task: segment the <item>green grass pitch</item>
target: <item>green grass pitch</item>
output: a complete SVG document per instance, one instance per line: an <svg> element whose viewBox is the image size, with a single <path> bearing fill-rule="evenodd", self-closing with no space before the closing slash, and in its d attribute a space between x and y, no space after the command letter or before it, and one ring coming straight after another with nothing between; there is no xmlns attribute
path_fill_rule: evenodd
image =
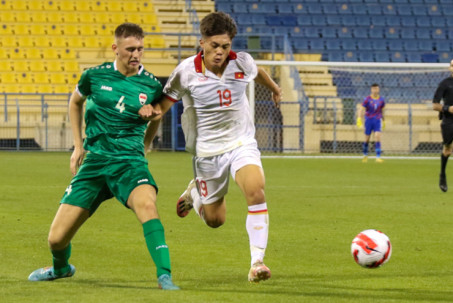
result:
<svg viewBox="0 0 453 303"><path fill-rule="evenodd" d="M271 280L258 284L248 284L249 257L248 238L245 230L246 204L236 185L232 181L227 199L227 222L219 229L209 229L193 213L181 220L175 213L175 202L190 180L192 173L190 156L185 153L153 153L148 156L150 169L160 187L158 204L171 254L174 280L183 290L179 292L165 292L157 289L154 265L147 253L141 227L134 215L115 200L106 201L74 237L71 261L77 268L75 277L51 282L32 283L27 281L28 274L36 268L52 264L47 245L47 233L61 197L71 178L69 171L69 153L1 152L0 160L0 302L11 302L453 302L453 205L452 192L442 193L437 187L439 160L386 160L383 164L363 163L357 159L262 159L266 175L266 193L270 215L270 233L266 261L273 274ZM394 253L387 265L377 269L364 269L355 264L350 254L350 244L356 233L369 228L380 229L391 238Z"/></svg>

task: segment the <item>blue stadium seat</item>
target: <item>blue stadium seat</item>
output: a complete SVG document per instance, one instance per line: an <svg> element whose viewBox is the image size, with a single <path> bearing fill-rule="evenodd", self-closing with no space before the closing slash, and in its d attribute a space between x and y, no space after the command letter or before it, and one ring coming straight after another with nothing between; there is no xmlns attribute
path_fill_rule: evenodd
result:
<svg viewBox="0 0 453 303"><path fill-rule="evenodd" d="M269 15L267 16L266 17L266 24L270 26L278 26L282 25L282 18L279 16L273 15Z"/></svg>
<svg viewBox="0 0 453 303"><path fill-rule="evenodd" d="M359 61L362 62L374 62L374 57L372 53L370 52L360 52L359 55Z"/></svg>
<svg viewBox="0 0 453 303"><path fill-rule="evenodd" d="M450 63L450 61L451 61L453 57L453 53L449 52L443 52L439 54L439 62L442 63Z"/></svg>
<svg viewBox="0 0 453 303"><path fill-rule="evenodd" d="M252 25L255 24L260 24L258 23L254 23L253 20L255 17L256 16L262 17L264 22L262 23L265 24L264 16L253 14L251 19L249 14L236 14L236 22L242 26Z"/></svg>
<svg viewBox="0 0 453 303"><path fill-rule="evenodd" d="M397 4L407 4L408 2L408 0L395 0L394 2Z"/></svg>
<svg viewBox="0 0 453 303"><path fill-rule="evenodd" d="M398 29L397 29L393 27L389 27L385 32L385 34L384 34L387 39L399 39L400 37Z"/></svg>
<svg viewBox="0 0 453 303"><path fill-rule="evenodd" d="M372 41L368 39L364 40L358 40L357 45L358 49L362 51L367 50L373 50Z"/></svg>
<svg viewBox="0 0 453 303"><path fill-rule="evenodd" d="M357 43L355 39L345 39L341 40L341 45L343 50L356 50L357 48Z"/></svg>
<svg viewBox="0 0 453 303"><path fill-rule="evenodd" d="M354 28L353 31L353 36L356 38L368 38L368 33L366 29L362 28Z"/></svg>
<svg viewBox="0 0 453 303"><path fill-rule="evenodd" d="M388 44L389 50L392 51L399 51L403 50L403 42L400 40L390 40Z"/></svg>
<svg viewBox="0 0 453 303"><path fill-rule="evenodd" d="M370 15L371 21L371 23L375 26L384 26L386 25L386 21L384 17L379 15L372 15L371 17Z"/></svg>
<svg viewBox="0 0 453 303"><path fill-rule="evenodd" d="M425 52L432 52L433 50L433 41L431 40L422 40L418 41L418 50Z"/></svg>
<svg viewBox="0 0 453 303"><path fill-rule="evenodd" d="M437 27L444 27L446 23L446 21L444 17L439 16L437 17L431 18L431 20L432 26Z"/></svg>
<svg viewBox="0 0 453 303"><path fill-rule="evenodd" d="M424 4L424 0L409 0L409 3L412 4Z"/></svg>
<svg viewBox="0 0 453 303"><path fill-rule="evenodd" d="M392 52L391 57L391 61L394 62L406 62L406 59L403 53L399 52ZM389 79L394 79L394 77L386 77ZM385 77L384 79L386 79Z"/></svg>
<svg viewBox="0 0 453 303"><path fill-rule="evenodd" d="M344 4L339 5L338 10L339 14L350 14L354 13L352 11L352 7L351 5L347 3L342 3Z"/></svg>
<svg viewBox="0 0 453 303"><path fill-rule="evenodd" d="M358 60L357 53L353 51L347 51L344 55L344 61L349 62L357 62Z"/></svg>
<svg viewBox="0 0 453 303"><path fill-rule="evenodd" d="M293 29L292 27L278 26L273 28L273 32L274 34L283 36L291 34Z"/></svg>
<svg viewBox="0 0 453 303"><path fill-rule="evenodd" d="M228 3L224 3L222 2L218 3L217 1L216 5L216 9L217 11L221 11L229 13L233 10L231 10L231 5Z"/></svg>
<svg viewBox="0 0 453 303"><path fill-rule="evenodd" d="M233 11L236 13L247 13L249 12L249 8L248 4L244 3L234 3L233 6Z"/></svg>
<svg viewBox="0 0 453 303"><path fill-rule="evenodd" d="M320 39L310 40L310 48L311 50L322 51L325 49L324 40Z"/></svg>
<svg viewBox="0 0 453 303"><path fill-rule="evenodd" d="M325 45L327 50L331 51L332 50L339 50L341 49L341 45L339 40L337 39L327 39Z"/></svg>
<svg viewBox="0 0 453 303"><path fill-rule="evenodd" d="M376 4L376 1L372 1L372 4L365 4L366 9L369 16L379 16L383 14L382 11L382 5L380 4ZM363 5L362 3L361 5Z"/></svg>
<svg viewBox="0 0 453 303"><path fill-rule="evenodd" d="M409 16L403 16L401 19L401 25L404 27L415 27L416 25L415 19L413 17Z"/></svg>
<svg viewBox="0 0 453 303"><path fill-rule="evenodd" d="M415 32L414 28L402 28L401 31L401 38L404 39L415 39Z"/></svg>
<svg viewBox="0 0 453 303"><path fill-rule="evenodd" d="M422 27L429 27L431 26L430 17L423 16L421 17L417 17L416 22L417 26Z"/></svg>
<svg viewBox="0 0 453 303"><path fill-rule="evenodd" d="M402 76L398 77L398 86L401 87L413 87L414 81L413 77L409 75L400 75ZM418 61L421 61L421 57L420 54L415 53L414 55L418 56ZM417 61L413 61L409 60L409 61L414 62L416 62Z"/></svg>
<svg viewBox="0 0 453 303"><path fill-rule="evenodd" d="M441 16L443 12L441 12L440 7L439 5L433 4L435 5L431 5L428 9L428 15L433 16Z"/></svg>
<svg viewBox="0 0 453 303"><path fill-rule="evenodd" d="M326 19L327 25L338 26L342 24L341 22L341 18L339 16L335 15L328 15Z"/></svg>
<svg viewBox="0 0 453 303"><path fill-rule="evenodd" d="M337 38L337 36L336 29L333 27L325 27L321 29L322 37L325 38Z"/></svg>
<svg viewBox="0 0 453 303"><path fill-rule="evenodd" d="M447 18L446 22L447 26L448 27L449 27L453 26L453 18Z"/></svg>
<svg viewBox="0 0 453 303"><path fill-rule="evenodd" d="M453 5L451 5L451 2L446 5L442 5L442 11L445 16L449 16L449 17L453 16Z"/></svg>
<svg viewBox="0 0 453 303"><path fill-rule="evenodd" d="M322 5L322 9L324 13L324 14L333 15L334 15L338 14L337 7L335 4L324 4Z"/></svg>
<svg viewBox="0 0 453 303"><path fill-rule="evenodd" d="M432 31L432 38L438 40L440 40L447 39L445 30L441 29L442 28L437 28Z"/></svg>
<svg viewBox="0 0 453 303"><path fill-rule="evenodd" d="M383 14L386 15L396 15L396 10L394 5L384 5L383 9L382 10Z"/></svg>
<svg viewBox="0 0 453 303"><path fill-rule="evenodd" d="M358 26L362 26L369 27L371 24L371 18L370 20L369 16L359 16L361 17L356 17L356 23Z"/></svg>
<svg viewBox="0 0 453 303"><path fill-rule="evenodd" d="M389 26L400 26L401 23L400 18L401 17L395 16L387 16L385 17L386 23Z"/></svg>
<svg viewBox="0 0 453 303"><path fill-rule="evenodd" d="M352 31L347 27L343 27L337 31L337 34L339 38L351 38L352 36Z"/></svg>
<svg viewBox="0 0 453 303"><path fill-rule="evenodd" d="M312 17L312 21L313 25L318 26L325 26L327 25L327 21L325 16L317 15Z"/></svg>
<svg viewBox="0 0 453 303"><path fill-rule="evenodd" d="M430 53L426 53L421 55L421 61L425 63L437 63L439 60L439 56L438 54Z"/></svg>
<svg viewBox="0 0 453 303"><path fill-rule="evenodd" d="M304 32L303 28L296 26L297 27L293 27L291 32L290 35L293 38L303 37L304 36Z"/></svg>
<svg viewBox="0 0 453 303"><path fill-rule="evenodd" d="M342 53L338 52L329 52L328 55L328 61L333 62L342 62L344 58Z"/></svg>
<svg viewBox="0 0 453 303"><path fill-rule="evenodd" d="M297 14L307 14L309 13L307 8L304 4L300 3L296 3L298 4L291 4L293 12Z"/></svg>
<svg viewBox="0 0 453 303"><path fill-rule="evenodd" d="M247 49L247 38L243 37L235 37L235 39L233 39L232 47L236 50L241 49Z"/></svg>
<svg viewBox="0 0 453 303"><path fill-rule="evenodd" d="M426 6L422 5L420 6L413 6L413 15L418 16L425 16L427 15L427 11Z"/></svg>
<svg viewBox="0 0 453 303"><path fill-rule="evenodd" d="M367 7L362 4L353 4L352 6L352 10L353 14L358 15L362 15L359 17L366 17L364 16L368 15Z"/></svg>
<svg viewBox="0 0 453 303"><path fill-rule="evenodd" d="M411 6L409 5L399 5L396 7L397 13L398 15L403 16L411 16L412 14Z"/></svg>
<svg viewBox="0 0 453 303"><path fill-rule="evenodd" d="M378 39L380 40L372 40L372 46L374 50L381 51L386 51L387 49L387 41L383 39ZM388 53L387 56L388 58Z"/></svg>
<svg viewBox="0 0 453 303"><path fill-rule="evenodd" d="M297 17L293 15L289 15L291 16L281 16L281 24L284 26L297 26Z"/></svg>
<svg viewBox="0 0 453 303"><path fill-rule="evenodd" d="M256 13L261 13L272 14L277 13L276 9L276 5L272 3L273 4L267 3L255 3L250 6L249 7L249 12Z"/></svg>
<svg viewBox="0 0 453 303"><path fill-rule="evenodd" d="M251 14L252 24L257 25L266 25L266 19L264 15L258 14ZM250 14L246 14L246 16L249 20L250 18Z"/></svg>
<svg viewBox="0 0 453 303"><path fill-rule="evenodd" d="M309 13L312 14L321 14L323 13L321 4L317 3L306 3L305 5L307 8Z"/></svg>
<svg viewBox="0 0 453 303"><path fill-rule="evenodd" d="M375 54L375 58L376 62L389 62L390 60L389 53L387 52L376 52Z"/></svg>
<svg viewBox="0 0 453 303"><path fill-rule="evenodd" d="M310 38L318 38L320 37L319 28L304 28L304 31L305 37Z"/></svg>
<svg viewBox="0 0 453 303"><path fill-rule="evenodd" d="M418 45L417 41L413 40L408 40L403 42L404 50L409 51L418 51Z"/></svg>
<svg viewBox="0 0 453 303"><path fill-rule="evenodd" d="M345 15L341 17L342 23L342 25L346 26L350 26L352 27L356 26L356 17L352 15Z"/></svg>
<svg viewBox="0 0 453 303"><path fill-rule="evenodd" d="M419 39L431 39L431 37L430 30L426 28L417 28L416 31L416 37Z"/></svg>
<svg viewBox="0 0 453 303"><path fill-rule="evenodd" d="M278 13L290 14L293 13L293 6L288 3L278 3L277 5L277 9Z"/></svg>
<svg viewBox="0 0 453 303"><path fill-rule="evenodd" d="M372 27L374 28L370 28L369 33L369 37L373 39L382 39L384 38L384 34L383 29L382 27Z"/></svg>
<svg viewBox="0 0 453 303"><path fill-rule="evenodd" d="M312 25L311 16L307 15L299 15L297 18L297 22L299 26L308 26Z"/></svg>
<svg viewBox="0 0 453 303"><path fill-rule="evenodd" d="M446 40L448 41L436 41L436 50L439 51L450 51L451 49L450 41Z"/></svg>
<svg viewBox="0 0 453 303"><path fill-rule="evenodd" d="M300 51L304 51L309 50L309 41L305 39L294 39L293 42L293 46L296 50Z"/></svg>

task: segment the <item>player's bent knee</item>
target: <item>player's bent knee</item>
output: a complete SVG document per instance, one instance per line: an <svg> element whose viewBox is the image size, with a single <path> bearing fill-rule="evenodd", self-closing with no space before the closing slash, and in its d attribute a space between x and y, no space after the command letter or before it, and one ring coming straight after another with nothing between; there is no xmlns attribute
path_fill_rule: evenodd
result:
<svg viewBox="0 0 453 303"><path fill-rule="evenodd" d="M225 221L225 219L221 218L215 218L211 219L205 219L206 224L210 227L213 228L217 228L223 225Z"/></svg>
<svg viewBox="0 0 453 303"><path fill-rule="evenodd" d="M62 250L68 246L70 242L63 237L59 237L51 233L48 237L48 244L51 250Z"/></svg>
<svg viewBox="0 0 453 303"><path fill-rule="evenodd" d="M264 189L260 188L260 189L255 190L247 193L247 197L246 198L249 205L253 205L260 204L265 202L265 198Z"/></svg>

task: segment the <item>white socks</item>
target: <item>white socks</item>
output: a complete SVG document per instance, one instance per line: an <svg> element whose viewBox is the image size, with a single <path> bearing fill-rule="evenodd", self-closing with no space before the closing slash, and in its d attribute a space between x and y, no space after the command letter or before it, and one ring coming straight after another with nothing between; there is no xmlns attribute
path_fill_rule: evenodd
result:
<svg viewBox="0 0 453 303"><path fill-rule="evenodd" d="M268 238L268 232L269 220L267 208L267 204L265 202L257 205L248 206L248 214L246 222L246 228L249 236L251 256L251 265L258 261L263 261L267 244Z"/></svg>
<svg viewBox="0 0 453 303"><path fill-rule="evenodd" d="M190 193L193 201L193 208L194 210L200 218L204 221L204 215L202 206L201 199L198 192L197 187L193 187Z"/></svg>

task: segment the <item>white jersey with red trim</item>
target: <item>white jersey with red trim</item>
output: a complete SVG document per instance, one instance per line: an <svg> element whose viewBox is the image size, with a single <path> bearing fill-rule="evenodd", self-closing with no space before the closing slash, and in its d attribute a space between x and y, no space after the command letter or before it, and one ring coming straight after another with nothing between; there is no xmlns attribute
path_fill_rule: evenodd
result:
<svg viewBox="0 0 453 303"><path fill-rule="evenodd" d="M182 125L186 141L186 150L199 157L208 157L218 155L234 149L240 146L256 142L255 137L255 129L251 115L248 100L246 94L246 86L257 76L257 67L253 59L248 53L242 52L236 53L230 52L226 69L220 78L210 71L204 68L202 53L186 59L178 65L169 78L163 91L166 96L176 102L182 98L184 107L184 112L182 116Z"/></svg>

